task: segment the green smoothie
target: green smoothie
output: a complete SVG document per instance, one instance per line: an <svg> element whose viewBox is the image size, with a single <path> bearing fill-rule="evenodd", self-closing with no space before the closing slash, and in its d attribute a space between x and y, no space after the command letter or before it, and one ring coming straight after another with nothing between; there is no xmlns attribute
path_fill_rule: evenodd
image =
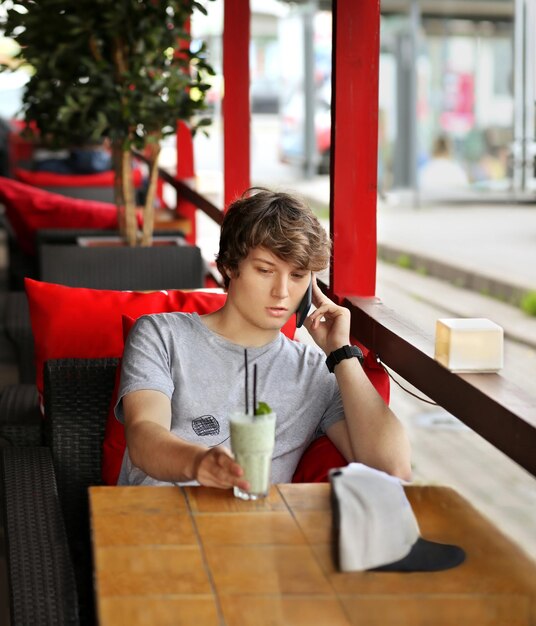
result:
<svg viewBox="0 0 536 626"><path fill-rule="evenodd" d="M235 487L234 492L235 496L243 499L252 500L264 497L268 494L270 484L271 462L274 447L276 415L274 412L254 416L241 413L232 414L230 421L231 443L232 450L236 460L244 471L244 477L250 484L250 491L246 492Z"/></svg>

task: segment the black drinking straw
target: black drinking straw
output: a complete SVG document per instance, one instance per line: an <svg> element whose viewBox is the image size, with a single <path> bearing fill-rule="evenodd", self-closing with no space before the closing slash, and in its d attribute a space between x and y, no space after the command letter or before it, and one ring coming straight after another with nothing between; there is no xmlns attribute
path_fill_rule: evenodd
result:
<svg viewBox="0 0 536 626"><path fill-rule="evenodd" d="M256 415L257 405L257 364L254 364L254 368L253 387L253 415Z"/></svg>
<svg viewBox="0 0 536 626"><path fill-rule="evenodd" d="M245 413L247 416L248 412L248 366L247 349L245 349L244 352L245 377Z"/></svg>

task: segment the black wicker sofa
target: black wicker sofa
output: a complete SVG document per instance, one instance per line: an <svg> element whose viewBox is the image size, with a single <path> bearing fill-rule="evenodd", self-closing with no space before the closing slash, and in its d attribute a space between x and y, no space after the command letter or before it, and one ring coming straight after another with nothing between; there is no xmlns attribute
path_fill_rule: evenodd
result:
<svg viewBox="0 0 536 626"><path fill-rule="evenodd" d="M45 410L47 417L43 422L44 447L4 445L1 449L1 507L4 512L4 519L11 618L12 626L30 625L34 626L95 624L87 487L101 484L101 457L107 414L113 390L118 359L58 359L45 363ZM14 441L24 441L24 434L14 434ZM25 429L25 424L19 424L18 429Z"/></svg>

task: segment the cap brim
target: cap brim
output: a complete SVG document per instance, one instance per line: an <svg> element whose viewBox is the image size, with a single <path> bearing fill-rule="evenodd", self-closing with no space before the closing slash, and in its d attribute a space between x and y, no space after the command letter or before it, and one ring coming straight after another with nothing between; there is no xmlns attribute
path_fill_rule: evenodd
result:
<svg viewBox="0 0 536 626"><path fill-rule="evenodd" d="M370 569L369 571L414 572L420 572L439 571L453 568L464 562L465 558L465 551L458 546L433 542L420 537L413 546L407 556L395 562L385 565Z"/></svg>

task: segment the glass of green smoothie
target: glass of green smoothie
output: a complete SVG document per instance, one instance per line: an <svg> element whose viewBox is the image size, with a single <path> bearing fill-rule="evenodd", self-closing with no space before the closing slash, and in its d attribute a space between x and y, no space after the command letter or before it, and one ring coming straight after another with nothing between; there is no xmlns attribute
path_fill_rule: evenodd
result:
<svg viewBox="0 0 536 626"><path fill-rule="evenodd" d="M271 462L274 447L276 415L266 404L261 402L254 415L238 412L233 414L230 419L231 446L235 458L244 471L244 478L250 483L250 490L246 491L234 486L234 496L246 500L257 500L267 496L270 486Z"/></svg>

